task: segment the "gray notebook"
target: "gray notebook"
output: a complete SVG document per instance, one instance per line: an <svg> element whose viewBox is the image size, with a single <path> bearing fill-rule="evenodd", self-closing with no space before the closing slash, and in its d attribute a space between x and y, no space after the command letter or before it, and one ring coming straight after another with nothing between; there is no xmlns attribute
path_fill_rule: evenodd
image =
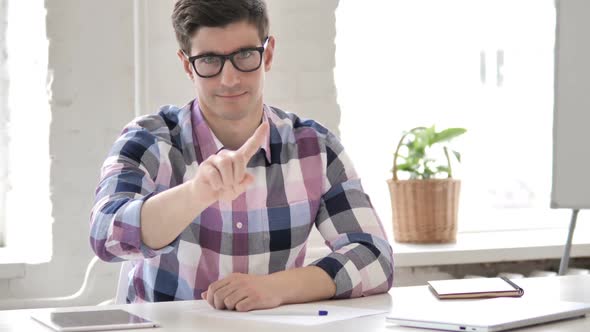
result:
<svg viewBox="0 0 590 332"><path fill-rule="evenodd" d="M463 279L428 281L429 288L434 295L440 299L453 299L476 298L501 297L519 297L524 294L524 290L512 281L504 277L496 277L494 278L483 278Z"/></svg>

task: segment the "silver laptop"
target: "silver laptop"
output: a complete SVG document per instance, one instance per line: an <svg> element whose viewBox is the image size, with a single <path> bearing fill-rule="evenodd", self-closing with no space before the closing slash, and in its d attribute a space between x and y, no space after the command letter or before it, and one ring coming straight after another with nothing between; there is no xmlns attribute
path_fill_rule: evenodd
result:
<svg viewBox="0 0 590 332"><path fill-rule="evenodd" d="M475 332L500 331L566 319L585 316L590 310L590 303L584 303L560 301L546 302L520 298L495 298L493 299L469 300L457 300L439 301L431 303L416 303L415 305L394 307L386 319L390 323L406 326L451 331L464 331Z"/></svg>

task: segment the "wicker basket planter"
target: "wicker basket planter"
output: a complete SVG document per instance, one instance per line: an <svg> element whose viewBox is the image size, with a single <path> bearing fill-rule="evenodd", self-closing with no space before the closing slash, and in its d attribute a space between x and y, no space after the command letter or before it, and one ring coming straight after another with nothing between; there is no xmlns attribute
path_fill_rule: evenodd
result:
<svg viewBox="0 0 590 332"><path fill-rule="evenodd" d="M461 180L449 179L403 180L388 179L388 183L391 196L391 201L393 213L393 225L394 237L397 242L414 243L447 243L456 241L458 211Z"/></svg>
<svg viewBox="0 0 590 332"><path fill-rule="evenodd" d="M434 126L429 128L423 127L417 127L404 134L397 145L393 162L393 177L388 182L391 198L394 237L396 242L413 243L448 243L456 241L459 200L461 182L452 178L452 171L448 148L443 145L443 150L447 161L446 165L439 165L432 169L427 163L436 162L425 153L426 148L438 143L445 142L465 132L464 128L450 128L436 133ZM402 145L408 148L407 155L402 158L406 161L398 166L398 158ZM398 180L398 170L410 172L411 180ZM405 138L410 134L414 135L414 139L404 143ZM447 178L435 178L441 173L447 173ZM461 157L458 152L452 151L459 162Z"/></svg>

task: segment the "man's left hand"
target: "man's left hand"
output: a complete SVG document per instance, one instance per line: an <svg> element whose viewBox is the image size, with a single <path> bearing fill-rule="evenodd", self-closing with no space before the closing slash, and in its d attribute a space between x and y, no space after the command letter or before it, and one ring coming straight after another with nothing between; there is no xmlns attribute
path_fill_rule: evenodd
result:
<svg viewBox="0 0 590 332"><path fill-rule="evenodd" d="M248 311L258 309L267 309L277 307L283 303L280 296L281 292L272 281L272 275L253 275L238 273L232 273L226 277L211 284L207 290L201 294L202 298L206 300L210 305L217 309L223 309L241 311Z"/></svg>

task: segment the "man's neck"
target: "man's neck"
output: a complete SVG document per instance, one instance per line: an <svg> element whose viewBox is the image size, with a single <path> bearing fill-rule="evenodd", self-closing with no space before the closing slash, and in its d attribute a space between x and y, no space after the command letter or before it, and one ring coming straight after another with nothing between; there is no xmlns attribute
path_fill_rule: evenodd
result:
<svg viewBox="0 0 590 332"><path fill-rule="evenodd" d="M228 120L220 118L208 116L204 113L205 120L206 120L209 127L225 148L232 150L237 150L251 137L261 122L263 112L261 106L258 113L256 112L257 116L251 116L243 119L235 120Z"/></svg>

